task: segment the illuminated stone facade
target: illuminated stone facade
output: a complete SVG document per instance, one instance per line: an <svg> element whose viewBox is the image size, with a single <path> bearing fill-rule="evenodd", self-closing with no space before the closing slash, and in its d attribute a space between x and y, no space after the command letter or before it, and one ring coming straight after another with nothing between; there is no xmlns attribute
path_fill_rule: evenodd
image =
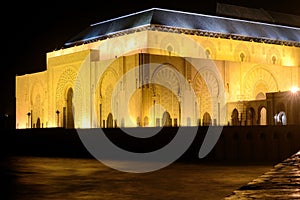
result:
<svg viewBox="0 0 300 200"><path fill-rule="evenodd" d="M236 35L216 30L202 30L182 28L176 25L150 23L143 26L133 26L129 28L94 38L89 38L52 52L47 53L47 69L42 72L16 76L16 128L43 127L87 128L106 127L165 126L229 125L259 125L274 124L274 115L284 112L284 123L295 122L294 115L287 114L288 110L294 110L283 99L270 107L268 103L268 93L277 93L281 91L289 91L292 86L299 86L299 80L300 50L299 41L282 40ZM113 24L123 19L135 17L131 15L126 17L106 22ZM158 13L164 10L153 9ZM248 32L251 33L251 25Z"/></svg>

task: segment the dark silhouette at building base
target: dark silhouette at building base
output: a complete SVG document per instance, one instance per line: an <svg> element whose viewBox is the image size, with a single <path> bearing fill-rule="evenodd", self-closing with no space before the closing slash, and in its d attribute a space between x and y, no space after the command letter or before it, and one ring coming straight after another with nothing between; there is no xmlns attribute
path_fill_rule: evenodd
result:
<svg viewBox="0 0 300 200"><path fill-rule="evenodd" d="M284 126L224 126L220 137L217 143L209 154L203 159L198 159L198 154L204 138L207 132L208 126L202 126L198 128L197 134L193 142L186 152L177 161L191 161L195 162L207 161L262 162L272 162L277 163L296 153L300 148L300 126L292 125ZM79 157L94 158L87 150L81 141L75 129L52 128L34 129L27 129L7 130L1 140L1 156L19 155L42 156ZM136 138L126 135L120 128L110 128L102 129L111 141L123 149L134 152L150 152L161 148L173 139L177 132L178 127L165 127L157 134L148 138ZM192 127L181 127L188 133Z"/></svg>

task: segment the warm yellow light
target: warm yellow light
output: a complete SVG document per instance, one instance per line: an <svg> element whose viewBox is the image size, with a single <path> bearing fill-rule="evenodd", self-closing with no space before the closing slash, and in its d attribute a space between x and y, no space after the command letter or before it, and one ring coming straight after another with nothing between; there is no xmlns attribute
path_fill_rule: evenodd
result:
<svg viewBox="0 0 300 200"><path fill-rule="evenodd" d="M77 127L80 128L92 128L90 126L90 122L88 118L86 117L85 116L82 120L82 127Z"/></svg>
<svg viewBox="0 0 300 200"><path fill-rule="evenodd" d="M299 91L299 88L296 86L294 86L290 89L292 93L295 93Z"/></svg>

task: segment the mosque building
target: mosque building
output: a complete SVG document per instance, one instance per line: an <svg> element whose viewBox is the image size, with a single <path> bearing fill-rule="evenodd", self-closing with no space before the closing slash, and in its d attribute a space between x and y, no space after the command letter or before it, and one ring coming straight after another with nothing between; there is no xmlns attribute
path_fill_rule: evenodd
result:
<svg viewBox="0 0 300 200"><path fill-rule="evenodd" d="M146 127L168 126L249 125L284 125L300 123L300 102L297 88L300 84L300 26L273 23L227 16L216 16L156 8L152 8L124 16L93 24L65 43L62 49L46 53L47 70L41 72L16 76L16 128L44 128L53 127L76 128Z"/></svg>

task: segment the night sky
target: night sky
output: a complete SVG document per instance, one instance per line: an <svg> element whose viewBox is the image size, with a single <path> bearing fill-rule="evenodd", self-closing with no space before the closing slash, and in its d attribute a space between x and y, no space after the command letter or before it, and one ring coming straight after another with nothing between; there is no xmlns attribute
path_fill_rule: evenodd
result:
<svg viewBox="0 0 300 200"><path fill-rule="evenodd" d="M102 21L139 11L155 7L169 9L206 14L214 14L216 9L216 2L245 6L300 15L300 1L296 0L292 1L288 0L278 2L273 0L209 0L205 1L199 0L186 0L182 1L174 0L141 0L123 1L119 0L97 1L64 1L62 0L57 2L53 1L36 1L32 2L24 1L19 2L13 1L6 1L1 7L1 26L2 42L4 42L4 53L1 53L2 73L0 73L1 87L2 94L0 112L1 116L7 114L13 118L15 114L15 103L14 99L15 93L15 75L42 71L46 69L46 53L62 47L65 42L93 23Z"/></svg>

